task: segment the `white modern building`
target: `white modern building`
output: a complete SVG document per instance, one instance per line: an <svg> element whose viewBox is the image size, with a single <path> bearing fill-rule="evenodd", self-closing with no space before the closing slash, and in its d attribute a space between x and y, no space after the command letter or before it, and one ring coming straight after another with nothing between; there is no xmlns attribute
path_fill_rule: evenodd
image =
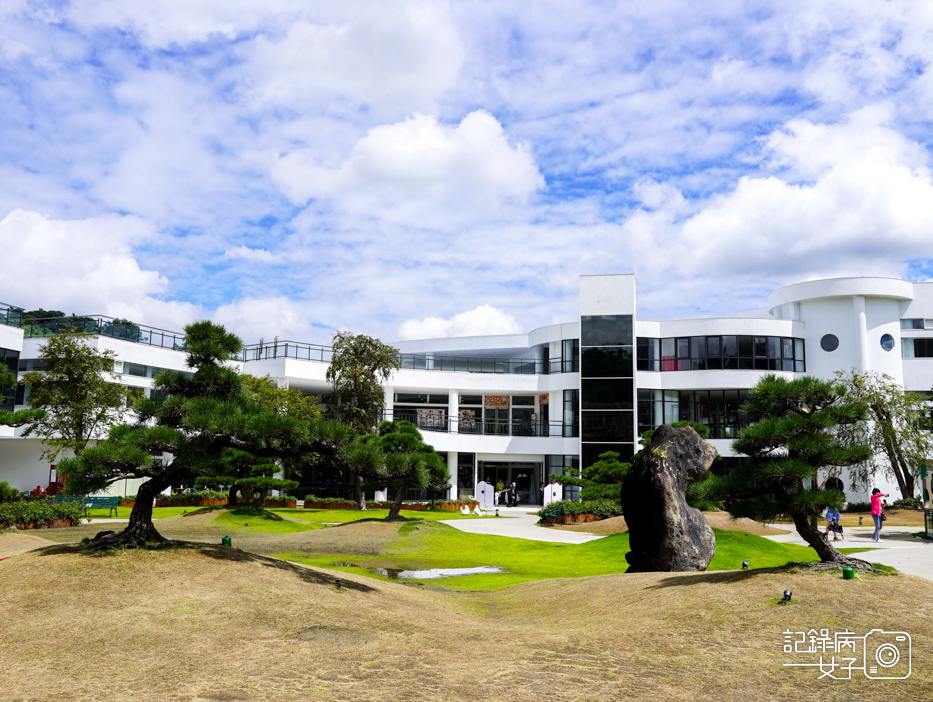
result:
<svg viewBox="0 0 933 702"><path fill-rule="evenodd" d="M883 371L911 390L929 393L933 384L933 284L885 278L845 278L802 282L771 292L766 308L723 318L658 321L638 319L634 275L581 276L579 318L522 334L400 342L402 368L393 374L385 389L385 416L415 421L436 450L446 455L451 475L450 496L470 495L479 479L515 481L524 503L538 502L538 485L554 473L591 463L603 451L617 450L625 459L636 451L638 435L663 423L687 419L708 425L725 470L735 459L730 444L742 425L741 402L763 373L772 372L792 378L806 373L830 379L837 370ZM186 371L183 334L96 318L84 318L97 346L116 352L115 380L151 392L154 374L163 368ZM316 395L325 403L330 389L325 379L330 348L291 340L246 345L238 364L244 371ZM24 491L54 480L54 468L40 459L41 442L21 437L22 430L0 427L0 479ZM55 330L54 321L23 324L20 308L0 305L0 361L22 373L37 368L42 338ZM340 476L309 475L304 487L318 495L341 490ZM0 409L27 407L28 388L0 397ZM842 486L850 500L867 500L866 488L854 486L842 475ZM878 475L874 485L896 494L896 486ZM114 485L115 492L135 492L136 485Z"/></svg>

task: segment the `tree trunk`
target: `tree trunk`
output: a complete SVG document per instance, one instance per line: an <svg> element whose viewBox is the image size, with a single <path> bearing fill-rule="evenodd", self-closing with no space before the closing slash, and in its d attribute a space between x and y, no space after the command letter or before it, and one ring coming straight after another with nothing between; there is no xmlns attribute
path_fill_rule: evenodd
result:
<svg viewBox="0 0 933 702"><path fill-rule="evenodd" d="M237 506L237 496L239 489L238 485L234 482L229 489L228 496L228 506L233 507Z"/></svg>
<svg viewBox="0 0 933 702"><path fill-rule="evenodd" d="M838 551L827 541L825 534L811 524L807 514L800 512L792 515L798 534L812 547L823 562L844 563L848 563L849 559Z"/></svg>
<svg viewBox="0 0 933 702"><path fill-rule="evenodd" d="M358 505L358 509L362 510L366 510L365 493L363 490L363 479L362 475L356 475L356 494Z"/></svg>
<svg viewBox="0 0 933 702"><path fill-rule="evenodd" d="M153 477L140 485L135 503L132 509L127 527L121 532L106 531L98 533L93 540L93 549L104 550L120 548L143 548L150 543L163 543L167 541L154 527L152 517L155 497L172 484L177 476L176 472L170 471L157 477Z"/></svg>
<svg viewBox="0 0 933 702"><path fill-rule="evenodd" d="M407 521L407 518L400 515L400 512L403 501L404 494L407 488L407 484L403 483L398 489L392 506L385 520L388 521Z"/></svg>

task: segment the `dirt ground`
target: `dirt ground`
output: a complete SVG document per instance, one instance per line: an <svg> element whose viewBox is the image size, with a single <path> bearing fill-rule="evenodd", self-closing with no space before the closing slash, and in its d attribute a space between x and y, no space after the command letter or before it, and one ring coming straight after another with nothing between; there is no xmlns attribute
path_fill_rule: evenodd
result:
<svg viewBox="0 0 933 702"><path fill-rule="evenodd" d="M704 516L714 529L741 531L757 535L773 535L790 533L786 530L767 526L749 519L732 520L726 512L705 512ZM627 531L627 526L623 517L614 517L596 522L567 525L561 525L553 528L564 530L585 532L606 535L612 535Z"/></svg>
<svg viewBox="0 0 933 702"><path fill-rule="evenodd" d="M307 568L211 545L189 550L84 556L69 546L52 546L0 561L0 617L4 631L0 641L4 700L380 700L800 700L929 700L933 680L933 614L933 583L908 576L866 577L844 582L836 574L792 573L775 570L687 574L637 574L534 582L491 593L441 592ZM912 634L914 670L910 679L882 682L864 679L819 681L816 669L782 667L796 660L782 652L783 632L822 628L866 633L876 627ZM774 605L784 588L794 590L791 605ZM348 587L336 590L333 576L343 577Z"/></svg>
<svg viewBox="0 0 933 702"><path fill-rule="evenodd" d="M10 532L11 533L0 534L0 558L8 557L53 544L55 542L36 536L22 533Z"/></svg>

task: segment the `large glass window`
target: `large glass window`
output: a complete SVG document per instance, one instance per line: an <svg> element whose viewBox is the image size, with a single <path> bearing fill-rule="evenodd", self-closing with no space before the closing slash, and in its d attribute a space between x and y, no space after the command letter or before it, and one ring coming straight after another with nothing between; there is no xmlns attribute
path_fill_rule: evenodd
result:
<svg viewBox="0 0 933 702"><path fill-rule="evenodd" d="M582 377L632 377L632 347L592 347L584 349L582 359Z"/></svg>
<svg viewBox="0 0 933 702"><path fill-rule="evenodd" d="M572 455L547 455L547 475L544 477L549 484L551 476L562 475L566 474L580 476L580 461L578 456ZM571 486L567 485L563 487L563 498L569 500L575 500L579 499L580 486ZM540 486L534 486L536 490L540 490Z"/></svg>
<svg viewBox="0 0 933 702"><path fill-rule="evenodd" d="M597 462L601 454L609 451L613 451L619 454L619 460L625 462L630 461L635 452L635 447L634 443L582 443L582 465L586 467L591 466Z"/></svg>
<svg viewBox="0 0 933 702"><path fill-rule="evenodd" d="M475 485L474 478L474 474L475 454L460 452L457 459L457 468L458 490L467 490L472 491Z"/></svg>
<svg viewBox="0 0 933 702"><path fill-rule="evenodd" d="M680 370L753 369L805 373L804 339L786 337L724 336L665 338L637 338L637 370L671 371Z"/></svg>
<svg viewBox="0 0 933 702"><path fill-rule="evenodd" d="M603 315L599 316L581 316L581 346L615 346L632 345L633 341L632 334L632 315Z"/></svg>
<svg viewBox="0 0 933 702"><path fill-rule="evenodd" d="M919 338L908 339L901 340L902 358L929 358L933 357L933 339Z"/></svg>
<svg viewBox="0 0 933 702"><path fill-rule="evenodd" d="M582 409L586 410L625 409L632 409L633 397L633 381L629 379L582 379Z"/></svg>
<svg viewBox="0 0 933 702"><path fill-rule="evenodd" d="M664 424L685 420L707 425L710 430L710 438L720 439L736 437L740 429L747 425L747 420L740 410L742 404L747 397L748 391L743 389L728 390L664 391L658 390L638 389L638 435Z"/></svg>
<svg viewBox="0 0 933 702"><path fill-rule="evenodd" d="M579 406L578 391L575 389L563 390L563 433L564 437L574 437L578 435L578 418Z"/></svg>
<svg viewBox="0 0 933 702"><path fill-rule="evenodd" d="M584 442L634 442L632 413L628 411L582 411L581 437Z"/></svg>
<svg viewBox="0 0 933 702"><path fill-rule="evenodd" d="M579 341L575 339L562 340L562 372L578 372L579 368Z"/></svg>

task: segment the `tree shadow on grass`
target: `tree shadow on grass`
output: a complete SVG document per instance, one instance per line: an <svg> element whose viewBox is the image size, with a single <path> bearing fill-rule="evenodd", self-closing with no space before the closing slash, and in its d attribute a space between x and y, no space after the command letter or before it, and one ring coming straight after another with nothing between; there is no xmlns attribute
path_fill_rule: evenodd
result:
<svg viewBox="0 0 933 702"><path fill-rule="evenodd" d="M157 551L194 550L202 555L218 560L241 563L256 563L263 566L291 573L306 583L331 587L335 586L335 576L317 571L311 568L280 559L263 556L234 548L186 541L168 541L161 544L153 544L147 550ZM122 554L124 550L93 551L83 544L62 544L45 547L32 551L40 556L73 555L82 555L94 558L102 558ZM371 592L375 589L367 585L355 582L344 577L342 581L342 588L359 592Z"/></svg>
<svg viewBox="0 0 933 702"><path fill-rule="evenodd" d="M647 588L648 589L659 589L700 584L725 584L745 581L760 575L785 573L786 574L792 573L802 564L791 563L782 566L752 569L748 570L712 571L700 573L688 573L672 575Z"/></svg>

